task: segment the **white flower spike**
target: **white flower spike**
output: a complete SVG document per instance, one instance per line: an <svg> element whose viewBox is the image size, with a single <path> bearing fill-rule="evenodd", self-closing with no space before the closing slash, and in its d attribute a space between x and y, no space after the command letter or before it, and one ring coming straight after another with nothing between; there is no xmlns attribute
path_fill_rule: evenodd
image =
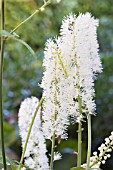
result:
<svg viewBox="0 0 113 170"><path fill-rule="evenodd" d="M38 112L32 128L29 140L27 146L27 148L25 154L25 162L26 166L28 166L34 170L49 170L48 159L46 155L47 150L46 149L45 141L41 127L40 114L40 109ZM32 97L24 100L21 104L19 111L19 124L20 134L22 141L22 147L24 147L24 146L28 131L33 115L37 106L39 102L39 101L36 97Z"/></svg>

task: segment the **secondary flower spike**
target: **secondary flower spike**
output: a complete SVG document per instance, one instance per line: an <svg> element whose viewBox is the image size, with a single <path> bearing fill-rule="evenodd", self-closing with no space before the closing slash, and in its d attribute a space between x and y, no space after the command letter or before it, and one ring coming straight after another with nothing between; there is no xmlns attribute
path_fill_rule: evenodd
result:
<svg viewBox="0 0 113 170"><path fill-rule="evenodd" d="M99 148L98 147L98 151L93 152L93 156L90 157L90 166L93 170L94 167L94 169L98 168L96 169L100 168L101 163L102 164L105 164L107 160L107 159L111 157L111 153L113 149L113 132L111 132L111 135L109 137L105 138L105 142L101 144ZM86 168L86 164L83 164L82 167Z"/></svg>
<svg viewBox="0 0 113 170"><path fill-rule="evenodd" d="M47 152L46 148L45 141L42 130L41 125L40 116L40 110L39 110L35 119L31 132L30 137L28 142L27 147L25 154L25 164L34 170L49 170L48 157L47 159L46 152ZM32 118L37 106L38 106L39 101L36 97L32 97L24 100L21 104L19 111L19 124L20 134L22 141L22 147L24 147L24 146L28 131Z"/></svg>
<svg viewBox="0 0 113 170"><path fill-rule="evenodd" d="M42 117L44 121L43 125L43 129L45 136L47 139L51 139L52 136L55 131L55 133L56 137L61 136L61 138L66 138L66 129L69 124L67 110L66 102L67 98L66 97L66 93L63 93L63 90L65 90L66 82L66 74L65 67L62 62L61 59L61 51L59 47L60 39L61 38L56 38L52 40L50 39L47 41L44 53L44 59L43 64L45 71L44 70L44 75L42 81L41 86L43 89L43 96L44 100L43 105L43 115Z"/></svg>

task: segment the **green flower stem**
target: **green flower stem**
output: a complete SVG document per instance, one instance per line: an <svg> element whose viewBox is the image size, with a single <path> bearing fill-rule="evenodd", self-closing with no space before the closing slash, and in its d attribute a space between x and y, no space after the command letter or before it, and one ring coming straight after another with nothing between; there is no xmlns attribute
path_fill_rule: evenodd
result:
<svg viewBox="0 0 113 170"><path fill-rule="evenodd" d="M55 142L55 132L53 132L52 140L51 153L50 168L50 170L53 170L53 166L54 158L54 154Z"/></svg>
<svg viewBox="0 0 113 170"><path fill-rule="evenodd" d="M53 133L52 140L51 153L50 167L50 170L53 170L54 154L55 144L55 130ZM61 59L62 58L58 53L58 58L59 60L65 75L66 75L67 78L68 76L68 74ZM55 115L54 119L56 120L57 116L57 113L55 113L54 117ZM58 91L57 86L56 87L57 93ZM57 80L56 79L56 84L57 84ZM56 56L55 55L55 57L56 57ZM57 104L57 101L56 102Z"/></svg>
<svg viewBox="0 0 113 170"><path fill-rule="evenodd" d="M80 167L81 165L81 151L82 137L82 127L81 123L82 122L78 123L78 153L77 166Z"/></svg>
<svg viewBox="0 0 113 170"><path fill-rule="evenodd" d="M44 99L42 97L36 109L32 119L30 125L27 135L25 143L22 154L19 167L18 170L20 170L21 169L24 158L25 153L27 146L30 135L32 128L32 127L34 123L34 121L36 117L38 111L43 102Z"/></svg>
<svg viewBox="0 0 113 170"><path fill-rule="evenodd" d="M51 141L52 141L51 150L51 155L50 166L50 170L53 170L54 159L54 155L55 143L55 131L54 129L53 133ZM55 82L56 90L55 94L56 100L54 104L57 105L58 104L57 97L58 90L57 83L57 79L55 76ZM55 109L54 117L54 121L56 121L57 117L57 113L58 114L56 110ZM55 63L55 69L56 67L56 61Z"/></svg>
<svg viewBox="0 0 113 170"><path fill-rule="evenodd" d="M6 170L6 161L5 152L4 139L4 135L3 120L3 110L2 101L3 103L2 94L2 87L3 71L3 65L4 51L4 47L5 43L4 36L1 35L1 47L0 62L0 134L2 149L2 154L3 160L4 170ZM1 29L3 30L5 27L5 9L4 11L5 7L5 1L3 0L1 0Z"/></svg>
<svg viewBox="0 0 113 170"><path fill-rule="evenodd" d="M77 166L80 167L81 165L81 158L82 146L81 148L82 142L82 124L80 121L78 124L78 153ZM82 102L80 97L78 97L79 111L81 115L82 113L82 106L80 105L82 105L81 101ZM78 86L79 90L80 92L80 89Z"/></svg>
<svg viewBox="0 0 113 170"><path fill-rule="evenodd" d="M17 26L12 30L10 31L11 35L13 33L20 27L25 23L28 21L36 14L43 11L45 7L51 3L51 0L46 1L48 2L44 1L46 2L38 9L26 19L23 21ZM6 39L8 38L7 36Z"/></svg>
<svg viewBox="0 0 113 170"><path fill-rule="evenodd" d="M78 153L77 166L80 167L81 165L81 156L82 148L81 150L82 146L82 124L80 121L78 124ZM78 81L78 86L77 86L79 93L78 99L79 107L79 111L81 115L82 113L82 101L80 96L80 92L79 79L79 71L78 73L79 68L77 64L76 57L75 55L75 61L76 65L75 63L77 69L77 73L76 74ZM58 54L58 58L62 67L63 70L67 78L69 77L67 76L69 76L65 67L63 63L61 58L63 58L59 55Z"/></svg>
<svg viewBox="0 0 113 170"><path fill-rule="evenodd" d="M82 157L81 152L82 154L82 125L81 120L78 124L78 150L77 163L77 167L80 167L81 165L81 161ZM80 95L81 91L80 93L80 82L79 78L80 80L79 73L79 65L78 67L76 56L75 57L75 63L77 71L76 73L77 81L77 87L79 95L78 97L78 101L79 111L80 115L82 115L82 99Z"/></svg>
<svg viewBox="0 0 113 170"><path fill-rule="evenodd" d="M58 57L58 58L62 67L63 70L67 78L68 78L68 74L63 62L62 61L61 57L62 58L59 54Z"/></svg>
<svg viewBox="0 0 113 170"><path fill-rule="evenodd" d="M91 115L89 115L88 118L88 145L87 158L87 165L86 169L89 170L90 164L91 148Z"/></svg>

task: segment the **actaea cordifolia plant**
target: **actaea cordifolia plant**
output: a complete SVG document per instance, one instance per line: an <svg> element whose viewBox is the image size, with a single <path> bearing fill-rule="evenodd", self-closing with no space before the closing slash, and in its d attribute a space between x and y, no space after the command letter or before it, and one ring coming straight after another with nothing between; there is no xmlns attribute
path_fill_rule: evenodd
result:
<svg viewBox="0 0 113 170"><path fill-rule="evenodd" d="M113 132L111 132L111 135L105 139L105 143L102 143L98 150L98 151L93 152L93 156L91 156L91 117L96 114L96 106L94 98L95 95L94 82L96 80L98 73L102 73L102 66L98 52L99 52L99 47L97 39L97 29L99 21L93 18L89 12L84 14L79 14L78 16L71 14L67 16L63 19L60 31L60 36L47 40L45 47L43 64L44 70L42 81L40 86L43 88L43 92L42 97L40 101L35 97L28 98L24 100L21 104L19 112L19 124L20 134L22 141L23 155L22 153L21 164L24 159L24 164L31 169L36 170L54 170L54 161L61 159L63 159L61 153L57 152L57 148L55 146L55 140L59 138L63 140L68 140L68 135L67 131L71 119L73 123L78 123L78 142L77 161L77 165L70 170L100 170L101 164L105 164L108 157L110 157L110 152L112 152L113 144ZM88 140L87 157L86 161L84 165L81 159L82 155L82 124L84 120L87 124L88 133L87 142ZM46 155L47 151L46 146L46 139L49 139L51 142L51 146L50 161ZM23 170L27 169L20 164L19 169Z"/></svg>

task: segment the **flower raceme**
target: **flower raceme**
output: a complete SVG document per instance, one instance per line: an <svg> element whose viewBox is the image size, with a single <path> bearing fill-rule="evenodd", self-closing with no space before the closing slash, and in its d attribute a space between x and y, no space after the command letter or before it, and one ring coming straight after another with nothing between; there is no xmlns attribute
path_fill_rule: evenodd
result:
<svg viewBox="0 0 113 170"><path fill-rule="evenodd" d="M48 159L46 155L46 150L45 141L42 130L41 126L40 113L41 113L40 110L39 110L35 119L30 136L27 146L27 148L25 154L25 165L26 165L34 170L49 170ZM19 111L19 124L20 134L22 141L22 148L24 148L24 146L26 139L29 127L33 116L37 106L39 102L39 101L36 97L32 97L24 100L21 104Z"/></svg>
<svg viewBox="0 0 113 170"><path fill-rule="evenodd" d="M111 135L109 137L105 138L105 143L102 143L100 147L98 149L98 153L97 151L93 152L93 156L91 157L90 158L90 167L94 169L99 168L101 164L105 164L107 159L111 157L110 152L112 152L113 148L113 132L111 132ZM86 164L84 164L81 166L85 168L86 166Z"/></svg>
<svg viewBox="0 0 113 170"><path fill-rule="evenodd" d="M102 68L100 59L98 53L98 48L99 46L97 40L97 35L96 33L98 25L98 20L93 18L90 13L85 13L87 14L80 14L76 19L76 16L71 14L68 16L64 18L61 28L60 33L62 37L61 49L63 58L62 60L67 64L64 65L67 65L66 69L69 70L69 73L72 78L72 81L74 85L76 93L74 91L73 98L75 97L76 101L76 113L72 112L72 116L73 115L80 111L79 108L77 98L80 97L81 99L82 112L86 114L86 115L95 113L95 107L96 109L95 103L93 98L95 94L94 87L94 81L96 77L96 74L102 71Z"/></svg>
<svg viewBox="0 0 113 170"><path fill-rule="evenodd" d="M66 129L69 124L68 117L71 116L75 118L75 121L80 122L83 118L83 113L87 116L90 114L95 114L95 110L96 108L94 99L95 92L94 87L94 83L96 76L96 74L102 71L101 62L98 53L98 49L99 45L98 45L96 32L98 25L98 20L91 17L90 12L85 14L81 14L77 17L71 14L69 16L65 17L62 23L60 31L60 37L53 39L47 41L44 53L44 60L43 62L44 70L45 68L41 86L43 89L44 104L43 115L44 122L43 125L45 133L46 138L52 139L51 138L54 130L57 138L60 134L62 138L66 138ZM80 113L80 109L82 110L82 114Z"/></svg>
<svg viewBox="0 0 113 170"><path fill-rule="evenodd" d="M65 81L66 79L66 75L64 71L62 71L63 67L62 69L61 58L61 56L59 46L60 38L52 40L51 40L51 39L47 41L45 50L44 54L44 58L43 65L45 69L44 75L42 81L41 87L43 88L43 95L44 99L43 108L43 115L42 117L44 121L43 125L43 129L45 136L47 139L51 139L51 137L52 137L54 130L57 137L60 135L62 138L66 138L65 128L69 125L67 110L67 108L65 100L67 100L66 93L64 93L66 86L69 83Z"/></svg>

